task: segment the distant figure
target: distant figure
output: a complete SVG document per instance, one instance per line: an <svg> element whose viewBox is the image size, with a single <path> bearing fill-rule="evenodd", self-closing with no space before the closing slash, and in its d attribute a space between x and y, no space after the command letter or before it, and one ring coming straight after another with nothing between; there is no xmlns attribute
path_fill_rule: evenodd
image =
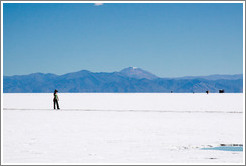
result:
<svg viewBox="0 0 246 166"><path fill-rule="evenodd" d="M209 92L207 89L206 93L208 94Z"/></svg>
<svg viewBox="0 0 246 166"><path fill-rule="evenodd" d="M173 93L173 91L170 92Z"/></svg>
<svg viewBox="0 0 246 166"><path fill-rule="evenodd" d="M53 100L54 104L54 108L55 110L57 105L57 109L60 109L59 106L58 102L59 100L57 93L59 91L55 89L54 94L54 99ZM56 106L55 107L55 105L56 105Z"/></svg>
<svg viewBox="0 0 246 166"><path fill-rule="evenodd" d="M220 89L219 92L220 93L224 93L224 89Z"/></svg>

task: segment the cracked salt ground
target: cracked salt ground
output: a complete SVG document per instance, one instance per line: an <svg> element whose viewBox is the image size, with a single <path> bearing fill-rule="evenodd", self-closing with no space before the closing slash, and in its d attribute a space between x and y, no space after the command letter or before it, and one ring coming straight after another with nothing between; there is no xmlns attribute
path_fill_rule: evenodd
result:
<svg viewBox="0 0 246 166"><path fill-rule="evenodd" d="M2 110L3 118L3 162L6 163L59 163L63 164L74 163L116 163L217 163L243 163L244 159L243 153L239 151L201 150L201 148L205 148L230 145L224 143L235 143L231 145L235 145L244 141L243 131L243 94L226 94L222 95L216 94L207 95L199 94L175 94L175 95L163 94L61 94L61 104L67 111L58 111L48 110L50 106L41 103L50 103L50 94L4 94L4 103L3 107L8 109ZM162 113L157 110L175 110ZM73 110L88 110L93 111L70 111ZM138 111L147 109L153 111ZM12 103L14 97L16 102Z"/></svg>

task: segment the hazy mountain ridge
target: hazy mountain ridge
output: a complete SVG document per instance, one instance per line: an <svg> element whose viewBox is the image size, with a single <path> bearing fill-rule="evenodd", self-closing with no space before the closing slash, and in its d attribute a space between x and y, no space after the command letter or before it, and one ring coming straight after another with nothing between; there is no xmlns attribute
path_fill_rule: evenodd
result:
<svg viewBox="0 0 246 166"><path fill-rule="evenodd" d="M160 78L151 73L139 68L130 67L117 72L108 73L104 72L98 72L96 73L85 70L69 73L62 75L35 73L27 75L3 76L3 93L41 93L52 92L57 89L61 92L150 92L168 92L172 91L181 93L204 92L208 90L211 92L218 92L219 89L225 89L225 92L236 93L243 92L243 74L231 75L218 75L190 77L170 78Z"/></svg>

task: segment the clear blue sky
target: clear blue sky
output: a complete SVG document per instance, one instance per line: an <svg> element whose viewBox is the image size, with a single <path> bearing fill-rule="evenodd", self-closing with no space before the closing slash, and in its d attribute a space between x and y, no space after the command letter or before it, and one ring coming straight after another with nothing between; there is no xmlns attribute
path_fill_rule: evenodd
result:
<svg viewBox="0 0 246 166"><path fill-rule="evenodd" d="M57 3L53 4L41 3L37 4L19 3L10 4L4 3L3 8L3 75L13 75L28 74L38 72L60 74L82 70L89 70L93 72L110 72L117 71L130 66L139 67L161 77L196 76L200 75L221 74L239 74L243 73L243 4L234 3L224 4L220 3L196 4L179 4L175 3L171 4L163 3L154 4L128 3L118 4L110 3L106 3L102 5L95 5L91 3L61 4Z"/></svg>

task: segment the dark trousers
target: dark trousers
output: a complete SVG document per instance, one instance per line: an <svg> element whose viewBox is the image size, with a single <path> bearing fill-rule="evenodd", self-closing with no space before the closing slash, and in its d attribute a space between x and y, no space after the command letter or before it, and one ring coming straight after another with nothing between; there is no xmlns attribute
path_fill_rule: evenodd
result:
<svg viewBox="0 0 246 166"><path fill-rule="evenodd" d="M56 109L55 105L56 107L57 105L57 109L61 109L59 107L58 100L56 99L53 100L54 104L54 109Z"/></svg>

